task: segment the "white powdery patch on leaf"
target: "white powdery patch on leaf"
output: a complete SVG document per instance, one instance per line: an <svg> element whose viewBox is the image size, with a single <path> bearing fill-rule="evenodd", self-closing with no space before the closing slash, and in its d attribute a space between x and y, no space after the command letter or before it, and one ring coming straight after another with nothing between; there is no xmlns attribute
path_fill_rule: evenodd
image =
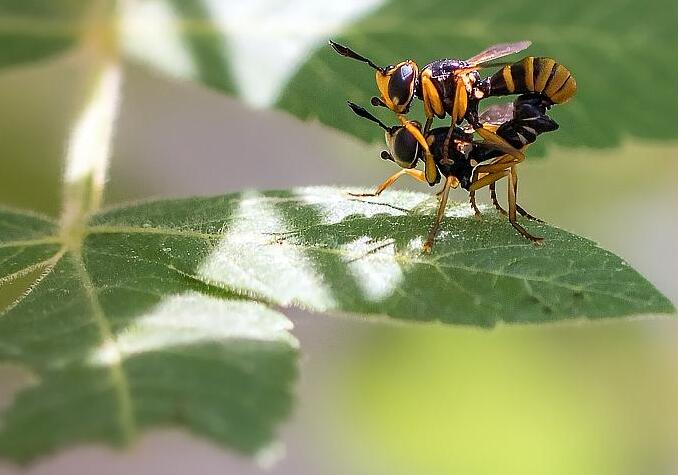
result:
<svg viewBox="0 0 678 475"><path fill-rule="evenodd" d="M391 296L401 283L404 277L401 266L396 257L395 243L390 240L373 241L367 235L343 246L342 250L347 254L344 258L353 277L367 299L377 302Z"/></svg>
<svg viewBox="0 0 678 475"><path fill-rule="evenodd" d="M252 0L242 1L204 0L206 6L224 39L224 58L230 60L232 70L239 88L240 95L253 106L266 107L274 103L287 82L316 47L326 44L327 39L338 34L348 25L373 11L386 0L347 0L327 2L315 0Z"/></svg>
<svg viewBox="0 0 678 475"><path fill-rule="evenodd" d="M232 225L211 254L199 268L198 275L208 281L224 284L230 288L239 289L269 298L274 301L283 305L296 303L322 310L334 308L335 301L329 289L325 284L321 275L317 273L310 258L306 255L302 246L296 244L293 236L281 234L292 230L292 226L288 224L267 198L259 193L252 192L244 195L232 220Z"/></svg>
<svg viewBox="0 0 678 475"><path fill-rule="evenodd" d="M180 19L166 0L126 0L121 3L121 39L124 51L131 57L143 63L147 64L176 77L187 78L193 78L197 76L196 68L187 46L182 37Z"/></svg>
<svg viewBox="0 0 678 475"><path fill-rule="evenodd" d="M113 365L130 356L152 351L160 351L167 348L213 342L218 343L228 339L246 339L262 341L281 341L297 348L299 342L288 332L293 328L293 324L285 316L258 303L245 301L226 300L207 296L196 292L188 292L184 294L168 297L145 315L137 319L134 324L116 337L115 341L107 342L95 350L88 360L94 365Z"/></svg>
<svg viewBox="0 0 678 475"><path fill-rule="evenodd" d="M388 214L394 216L402 216L407 214L409 210L429 197L420 193L399 191L398 193L392 193L386 192L380 196L362 198L349 196L348 192L334 187L301 187L293 189L295 195L303 203L314 207L324 218L323 224L335 224L352 215L358 215L366 217L370 217L380 214Z"/></svg>

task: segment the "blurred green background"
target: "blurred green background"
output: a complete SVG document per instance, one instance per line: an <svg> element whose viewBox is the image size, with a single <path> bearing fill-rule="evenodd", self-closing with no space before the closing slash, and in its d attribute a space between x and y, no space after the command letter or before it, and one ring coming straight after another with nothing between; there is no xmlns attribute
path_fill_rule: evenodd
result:
<svg viewBox="0 0 678 475"><path fill-rule="evenodd" d="M293 311L302 350L301 373L297 411L281 431L287 454L266 473L381 474L498 474L646 475L678 473L678 322L648 319L594 324L583 322L541 327L505 327L484 331L436 326L409 326L342 317L330 318ZM252 109L238 101L202 87L158 77L141 68L128 65L107 197L109 203L146 197L218 194L248 188L287 188L298 185L334 184L373 186L393 171L378 157L378 148L314 123L303 123L281 112ZM603 149L547 147L547 157L521 164L521 201L527 209L549 222L592 239L623 257L678 304L678 221L678 142L624 138L620 147ZM59 213L61 160L69 130L83 97L86 57L72 52L64 57L0 72L0 141L1 145L0 204ZM100 448L76 448L43 460L29 469L29 473L90 473L93 463L100 474L124 471L180 473L200 465L202 473L259 473L262 469L252 461L223 452L205 442L172 432L153 432L128 454ZM18 468L0 463L0 473L18 473ZM279 458L279 447L269 450L270 459ZM407 182L398 186L422 189Z"/></svg>

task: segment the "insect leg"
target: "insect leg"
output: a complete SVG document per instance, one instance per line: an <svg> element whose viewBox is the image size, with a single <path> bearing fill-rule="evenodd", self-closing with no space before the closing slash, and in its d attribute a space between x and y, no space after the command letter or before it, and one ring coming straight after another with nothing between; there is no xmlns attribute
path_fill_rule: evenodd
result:
<svg viewBox="0 0 678 475"><path fill-rule="evenodd" d="M385 190L395 183L399 178L405 175L409 175L417 180L422 182L426 182L426 180L423 172L419 170L413 169L402 169L389 177L382 183L381 183L373 193L349 193L349 195L356 197L365 197L378 196Z"/></svg>
<svg viewBox="0 0 678 475"><path fill-rule="evenodd" d="M432 186L437 182L439 177L438 170L433 157L430 151L429 146L421 131L409 121L407 119L403 114L398 114L397 116L402 125L412 134L419 143L424 151L425 177L428 184Z"/></svg>
<svg viewBox="0 0 678 475"><path fill-rule="evenodd" d="M519 162L523 161L525 157L523 153L494 132L484 127L481 127L474 129L483 139L514 158Z"/></svg>
<svg viewBox="0 0 678 475"><path fill-rule="evenodd" d="M540 223L546 223L543 220L532 215L520 206L520 205L516 204L517 212L527 219L533 220Z"/></svg>
<svg viewBox="0 0 678 475"><path fill-rule="evenodd" d="M495 207L501 214L505 216L508 214L506 210L499 204L496 193L496 183L493 183L489 185L489 186L492 202ZM521 208L517 205L518 212L522 214L521 210L523 209Z"/></svg>
<svg viewBox="0 0 678 475"><path fill-rule="evenodd" d="M433 117L428 117L423 130L423 135L425 135L429 132L433 122Z"/></svg>
<svg viewBox="0 0 678 475"><path fill-rule="evenodd" d="M429 232L426 240L423 246L423 252L430 253L432 249L440 224L444 216L450 190L456 179L453 176L447 177L442 191L441 198L435 220Z"/></svg>
<svg viewBox="0 0 678 475"><path fill-rule="evenodd" d="M543 238L534 236L528 232L525 228L518 223L516 214L517 210L516 198L517 196L517 178L515 166L511 166L509 174L508 199L509 205L509 220L512 226L525 238L535 243L542 243Z"/></svg>
<svg viewBox="0 0 678 475"><path fill-rule="evenodd" d="M516 203L516 209L519 214L528 219L536 221L541 223L545 223L544 221L532 215ZM517 192L518 178L517 171L514 171L514 177L516 193L516 199L517 197ZM491 192L495 192L494 191L491 186ZM502 214L506 214L505 210ZM503 209L500 210L503 211Z"/></svg>
<svg viewBox="0 0 678 475"><path fill-rule="evenodd" d="M455 127L455 123L454 120L453 120L449 129L446 135L443 145L443 158L442 162L444 163L449 160L449 147L452 135Z"/></svg>
<svg viewBox="0 0 678 475"><path fill-rule="evenodd" d="M487 174L478 180L478 166L474 172L472 179L472 183L469 188L470 200L471 205L477 217L481 214L481 213L477 206L475 199L475 192L479 189L489 185L490 186L500 179L508 175L509 172L505 166L497 171L495 171Z"/></svg>

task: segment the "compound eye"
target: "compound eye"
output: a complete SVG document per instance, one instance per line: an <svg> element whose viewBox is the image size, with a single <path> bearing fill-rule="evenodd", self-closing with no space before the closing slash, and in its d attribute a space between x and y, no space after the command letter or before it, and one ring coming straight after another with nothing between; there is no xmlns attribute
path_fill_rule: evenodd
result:
<svg viewBox="0 0 678 475"><path fill-rule="evenodd" d="M416 65L412 61L407 61L396 66L390 74L388 85L388 95L393 104L399 108L406 108L413 98L416 78L418 73Z"/></svg>
<svg viewBox="0 0 678 475"><path fill-rule="evenodd" d="M394 131L390 141L391 154L395 163L396 163L403 168L412 168L415 166L420 154L420 145L416 139L408 130L403 127L399 127Z"/></svg>

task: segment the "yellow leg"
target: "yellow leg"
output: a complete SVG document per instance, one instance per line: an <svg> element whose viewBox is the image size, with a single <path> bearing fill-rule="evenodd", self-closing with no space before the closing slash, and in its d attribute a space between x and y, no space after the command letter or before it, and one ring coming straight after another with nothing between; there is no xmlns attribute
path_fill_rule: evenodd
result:
<svg viewBox="0 0 678 475"><path fill-rule="evenodd" d="M482 127L474 130L485 140L490 143L498 149L508 154L520 162L524 160L525 158L524 154L519 150L514 147L501 137L494 132L486 128Z"/></svg>
<svg viewBox="0 0 678 475"><path fill-rule="evenodd" d="M456 83L454 104L453 109L451 114L453 127L465 116L468 105L466 100L468 99L467 94L466 86L462 77L457 76L455 79Z"/></svg>
<svg viewBox="0 0 678 475"><path fill-rule="evenodd" d="M477 166L472 179L472 183L469 188L470 200L471 205L474 211L476 216L480 216L481 213L477 206L475 199L475 191L484 187L487 186L493 185L495 182L509 174L509 170L503 169L498 172L486 175L479 179L477 177Z"/></svg>
<svg viewBox="0 0 678 475"><path fill-rule="evenodd" d="M423 252L430 253L432 249L440 224L444 216L450 190L455 180L455 177L447 177L442 192L439 206L435 220L423 245Z"/></svg>
<svg viewBox="0 0 678 475"><path fill-rule="evenodd" d="M388 178L382 183L381 183L373 193L349 193L349 195L357 197L363 197L378 196L385 190L395 183L399 178L405 175L409 175L417 180L423 182L427 182L422 171L414 169L402 169Z"/></svg>
<svg viewBox="0 0 678 475"><path fill-rule="evenodd" d="M507 154L495 159L490 163L495 165L499 164L503 164L508 166L511 165L516 165L522 162L524 158L522 159Z"/></svg>
<svg viewBox="0 0 678 475"><path fill-rule="evenodd" d="M433 157L430 151L429 146L422 132L402 114L398 114L397 116L402 125L414 136L421 146L424 152L424 156L425 170L424 170L426 181L431 186L438 182L439 178L438 170Z"/></svg>
<svg viewBox="0 0 678 475"><path fill-rule="evenodd" d="M527 231L524 227L517 223L517 206L516 202L517 196L517 178L515 166L512 166L509 175L508 198L509 206L509 220L511 224L522 236L531 241L538 244L543 243L543 238L534 236Z"/></svg>
<svg viewBox="0 0 678 475"><path fill-rule="evenodd" d="M484 173L491 174L498 173L502 171L507 170L518 162L510 162L508 163L495 163L484 165L480 165L475 167L473 176L472 177L472 183L476 180L479 174Z"/></svg>

